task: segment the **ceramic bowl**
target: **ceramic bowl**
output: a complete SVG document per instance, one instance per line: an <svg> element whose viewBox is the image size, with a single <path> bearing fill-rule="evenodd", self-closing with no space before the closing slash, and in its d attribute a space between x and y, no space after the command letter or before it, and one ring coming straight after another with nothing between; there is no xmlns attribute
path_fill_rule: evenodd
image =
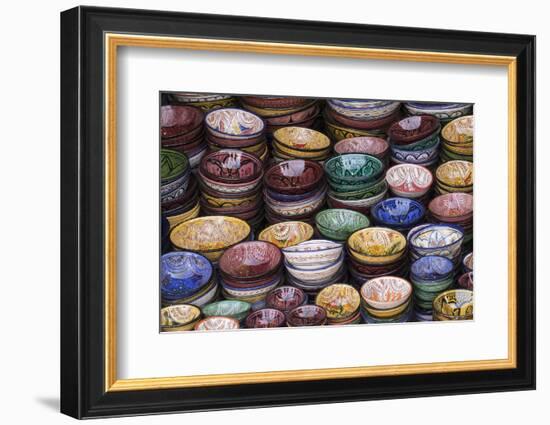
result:
<svg viewBox="0 0 550 425"><path fill-rule="evenodd" d="M473 252L471 252L464 257L463 262L463 267L465 272L473 272Z"/></svg>
<svg viewBox="0 0 550 425"><path fill-rule="evenodd" d="M471 290L461 289L453 289L444 292L437 296L433 302L433 319L438 321L445 320L471 320L473 317L473 310L474 306L473 293Z"/></svg>
<svg viewBox="0 0 550 425"><path fill-rule="evenodd" d="M303 282L308 282L323 281L329 279L339 272L342 266L344 260L344 256L342 253L339 258L332 263L315 268L301 269L292 266L287 262L285 262L285 266L288 273L295 278Z"/></svg>
<svg viewBox="0 0 550 425"><path fill-rule="evenodd" d="M287 315L287 325L290 327L313 326L320 326L325 324L327 320L327 314L325 309L316 305L302 305L304 306L299 306L291 310Z"/></svg>
<svg viewBox="0 0 550 425"><path fill-rule="evenodd" d="M385 116L392 115L400 106L400 102L392 101L360 100L344 99L327 99L327 105L337 113L349 118L365 120L381 118Z"/></svg>
<svg viewBox="0 0 550 425"><path fill-rule="evenodd" d="M408 309L411 305L412 301L412 297L409 297L408 301L407 301L396 307L388 309L376 309L369 306L366 302L362 301L362 309L367 312L369 316L381 319L390 319L400 315Z"/></svg>
<svg viewBox="0 0 550 425"><path fill-rule="evenodd" d="M282 269L275 272L275 273L254 281L249 281L245 282L241 280L230 280L222 275L220 282L224 290L230 295L240 299L261 295L265 295L280 284L284 280L284 275Z"/></svg>
<svg viewBox="0 0 550 425"><path fill-rule="evenodd" d="M238 300L223 300L205 305L202 309L202 313L203 313L205 317L218 316L229 317L235 319L239 321L243 320L249 313L251 309L251 304L247 302Z"/></svg>
<svg viewBox="0 0 550 425"><path fill-rule="evenodd" d="M274 132L273 135L274 140L284 147L300 152L323 152L330 148L330 139L322 133L311 129L300 127L294 127L284 127Z"/></svg>
<svg viewBox="0 0 550 425"><path fill-rule="evenodd" d="M329 182L344 185L352 185L363 184L378 180L384 169L384 165L380 159L369 155L361 154L344 154L329 159L324 166Z"/></svg>
<svg viewBox="0 0 550 425"><path fill-rule="evenodd" d="M455 226L440 224L434 224L432 225L426 225L417 230L413 229L409 234L408 238L411 249L416 257L431 255L443 256L453 260L457 258L460 254L464 236L463 231Z"/></svg>
<svg viewBox="0 0 550 425"><path fill-rule="evenodd" d="M311 198L310 198L295 202L284 202L278 201L272 198L266 193L264 193L264 200L269 209L277 215L290 217L297 216L303 216L308 215L320 209L324 205L326 197L327 189L325 186L319 188L319 190L315 192Z"/></svg>
<svg viewBox="0 0 550 425"><path fill-rule="evenodd" d="M215 110L207 114L204 121L208 131L216 137L231 139L249 139L259 136L265 130L265 125L262 119L253 113L244 110L233 108L225 108Z"/></svg>
<svg viewBox="0 0 550 425"><path fill-rule="evenodd" d="M385 129L362 129L352 128L348 126L340 124L330 117L330 114L325 113L323 116L324 117L325 129L330 138L336 141L354 137L385 137Z"/></svg>
<svg viewBox="0 0 550 425"><path fill-rule="evenodd" d="M181 251L183 252L173 252L162 255L160 262L160 288L163 299L170 300L175 300L189 297L198 292L210 282L213 274L213 267L209 260L205 257L197 253Z"/></svg>
<svg viewBox="0 0 550 425"><path fill-rule="evenodd" d="M447 278L454 272L454 266L452 261L445 257L441 256L426 256L418 259L411 264L410 273L411 279L418 282L428 283L434 281L439 281Z"/></svg>
<svg viewBox="0 0 550 425"><path fill-rule="evenodd" d="M205 114L200 109L190 106L167 105L160 108L160 118L161 136L164 138L169 138L178 136L192 131L201 125Z"/></svg>
<svg viewBox="0 0 550 425"><path fill-rule="evenodd" d="M367 264L388 264L397 261L405 252L407 246L407 242L404 236L396 230L380 227L372 227L357 231L348 238L347 244L351 256L359 262Z"/></svg>
<svg viewBox="0 0 550 425"><path fill-rule="evenodd" d="M399 145L391 145L391 154L392 160L396 163L403 163L425 165L430 165L438 159L440 150L440 143L439 141L434 145L424 149L411 151L407 149L401 149Z"/></svg>
<svg viewBox="0 0 550 425"><path fill-rule="evenodd" d="M392 309L406 302L412 294L413 288L410 282L402 278L391 276L382 277L371 279L362 286L360 291L362 299L370 306L378 310L383 310Z"/></svg>
<svg viewBox="0 0 550 425"><path fill-rule="evenodd" d="M288 96L284 97L268 96L242 96L241 99L244 102L250 105L260 108L268 108L275 109L300 107L307 104L311 102L311 99L299 97L294 97Z"/></svg>
<svg viewBox="0 0 550 425"><path fill-rule="evenodd" d="M284 326L286 322L286 318L283 312L272 308L265 308L256 311L252 313L247 317L245 322L247 328L269 328L280 327Z"/></svg>
<svg viewBox="0 0 550 425"><path fill-rule="evenodd" d="M439 120L435 117L430 115L422 115L418 116L411 116L403 119L393 124L388 131L388 137L392 143L401 144L408 144L425 138L434 133L439 132L440 126Z"/></svg>
<svg viewBox="0 0 550 425"><path fill-rule="evenodd" d="M337 198L334 194L329 193L328 195L327 202L330 207L334 209L348 209L353 210L359 212L363 214L369 214L371 207L381 200L385 197L387 193L387 188L384 191L377 195L369 198L356 200L345 200Z"/></svg>
<svg viewBox="0 0 550 425"><path fill-rule="evenodd" d="M295 160L283 161L273 166L265 173L264 182L265 186L277 192L288 194L296 194L305 193L314 189L322 180L324 176L324 171L321 165L313 161L297 159Z"/></svg>
<svg viewBox="0 0 550 425"><path fill-rule="evenodd" d="M313 104L317 102L316 100L310 100L305 104L283 107L273 108L261 107L253 105L245 101L241 97L241 102L244 108L248 110L265 119L268 119L274 117L278 117L288 115L300 111L309 107Z"/></svg>
<svg viewBox="0 0 550 425"><path fill-rule="evenodd" d="M221 257L218 265L221 272L235 279L245 280L254 279L271 273L276 270L281 266L283 259L281 251L278 247L271 243L263 241L251 241L247 242L243 242L233 246L225 251Z"/></svg>
<svg viewBox="0 0 550 425"><path fill-rule="evenodd" d="M201 316L201 311L197 306L183 304L182 304L165 307L160 310L160 324L162 332L173 332L191 330L195 325Z"/></svg>
<svg viewBox="0 0 550 425"><path fill-rule="evenodd" d="M196 324L194 329L197 331L219 331L232 330L239 329L239 321L233 318L220 316L210 316L200 321Z"/></svg>
<svg viewBox="0 0 550 425"><path fill-rule="evenodd" d="M459 188L472 186L474 181L473 168L473 162L456 160L447 162L439 166L436 171L436 177L439 182L446 186L453 188Z"/></svg>
<svg viewBox="0 0 550 425"><path fill-rule="evenodd" d="M307 297L302 289L290 286L281 286L271 291L266 298L266 307L276 309L285 312L289 311L303 304L307 301Z"/></svg>
<svg viewBox="0 0 550 425"><path fill-rule="evenodd" d="M245 240L249 237L251 230L249 225L244 221L237 218L222 216L208 216L193 219L177 225L170 233L170 240L173 246L179 250L195 251L204 254L210 261L217 261L226 249L236 244Z"/></svg>
<svg viewBox="0 0 550 425"><path fill-rule="evenodd" d="M473 290L474 288L474 277L473 272L468 272L463 274L458 278L457 285L458 287L464 289Z"/></svg>
<svg viewBox="0 0 550 425"><path fill-rule="evenodd" d="M473 215L473 197L471 194L458 192L456 193L452 193L440 195L430 201L428 208L433 217L442 221L449 222L458 222Z"/></svg>
<svg viewBox="0 0 550 425"><path fill-rule="evenodd" d="M161 180L163 185L180 177L189 169L189 161L185 155L177 151L166 149L160 149L160 168Z"/></svg>
<svg viewBox="0 0 550 425"><path fill-rule="evenodd" d="M401 115L399 109L389 115L377 118L362 119L360 118L351 118L336 112L330 108L325 108L324 112L325 118L344 126L359 130L376 131L381 133L391 124L399 119Z"/></svg>
<svg viewBox="0 0 550 425"><path fill-rule="evenodd" d="M432 115L443 121L448 121L459 117L471 113L472 109L472 104L454 103L426 102L409 102L403 104L408 113L412 115Z"/></svg>
<svg viewBox="0 0 550 425"><path fill-rule="evenodd" d="M405 228L411 228L423 219L426 211L424 206L420 203L412 199L395 197L383 200L376 204L371 210L371 214L374 220L379 224L383 226L402 229Z"/></svg>
<svg viewBox="0 0 550 425"><path fill-rule="evenodd" d="M280 248L284 248L298 244L311 239L313 235L314 231L313 227L306 223L298 221L289 221L287 222L279 223L269 226L260 233L258 239L261 240L273 243Z"/></svg>
<svg viewBox="0 0 550 425"><path fill-rule="evenodd" d="M206 186L211 189L218 192L223 193L227 195L240 195L244 193L247 194L259 188L262 182L263 177L263 173L256 179L249 182L241 183L226 183L217 181L210 179L201 173L200 168L197 174L201 182L201 186Z"/></svg>
<svg viewBox="0 0 550 425"><path fill-rule="evenodd" d="M282 115L272 116L266 117L264 118L266 122L268 130L272 129L271 133L280 128L287 126L293 126L306 127L304 123L308 122L318 116L320 109L319 105L317 101L313 101L302 106L299 110Z"/></svg>
<svg viewBox="0 0 550 425"><path fill-rule="evenodd" d="M444 126L441 133L442 136L447 143L457 145L470 144L473 142L474 122L474 118L473 114L468 116L465 116L455 119Z"/></svg>
<svg viewBox="0 0 550 425"><path fill-rule="evenodd" d="M382 159L389 151L389 143L384 139L377 137L355 137L342 140L338 142L334 145L334 149L335 153L340 154L357 153L370 155Z"/></svg>
<svg viewBox="0 0 550 425"><path fill-rule="evenodd" d="M419 140L405 144L392 143L393 147L405 152L426 151L435 148L440 145L441 140L439 136L439 132L437 131Z"/></svg>
<svg viewBox="0 0 550 425"><path fill-rule="evenodd" d="M307 241L288 247L282 249L286 262L295 268L304 270L315 269L332 264L339 259L343 251L343 244L327 240L321 240L317 239Z"/></svg>
<svg viewBox="0 0 550 425"><path fill-rule="evenodd" d="M414 164L399 164L388 169L385 177L391 191L396 195L408 198L418 198L424 196L429 190L433 183L433 175L428 169L422 166Z"/></svg>
<svg viewBox="0 0 550 425"><path fill-rule="evenodd" d="M363 214L352 210L342 209L328 209L316 214L315 221L319 232L329 238L344 241L355 231L368 227L370 224L369 219Z"/></svg>
<svg viewBox="0 0 550 425"><path fill-rule="evenodd" d="M212 180L228 183L243 183L255 180L263 173L263 163L254 155L238 150L224 149L207 154L201 159L200 168L202 174Z"/></svg>
<svg viewBox="0 0 550 425"><path fill-rule="evenodd" d="M319 292L314 300L316 305L325 309L327 313L327 317L329 321L339 321L344 320L355 315L360 306L360 296L357 290L351 285L341 283L337 283L326 287Z"/></svg>

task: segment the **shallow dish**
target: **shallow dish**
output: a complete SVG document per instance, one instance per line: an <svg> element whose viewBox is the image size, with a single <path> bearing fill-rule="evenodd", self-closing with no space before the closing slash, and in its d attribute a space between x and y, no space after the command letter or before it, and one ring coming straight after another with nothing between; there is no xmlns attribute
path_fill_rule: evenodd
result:
<svg viewBox="0 0 550 425"><path fill-rule="evenodd" d="M298 159L281 162L271 167L265 174L264 182L267 187L277 192L288 194L296 194L305 193L312 190L322 181L324 174L323 167L314 161Z"/></svg>
<svg viewBox="0 0 550 425"><path fill-rule="evenodd" d="M461 289L451 289L453 290L446 291L437 296L433 302L433 319L438 321L445 320L471 320L473 317L473 310L474 306L473 293L471 290Z"/></svg>
<svg viewBox="0 0 550 425"><path fill-rule="evenodd" d="M292 266L299 269L313 269L328 265L338 260L343 252L343 244L327 240L321 240L320 239L307 241L288 247L282 249L286 261Z"/></svg>
<svg viewBox="0 0 550 425"><path fill-rule="evenodd" d="M216 109L205 116L205 124L209 132L217 137L233 139L245 139L257 137L264 131L265 125L262 119L253 113L240 109L232 108Z"/></svg>
<svg viewBox="0 0 550 425"><path fill-rule="evenodd" d="M315 220L319 232L328 237L338 240L344 241L355 231L368 227L370 223L369 219L365 215L355 211L346 209L337 209L335 208L322 211L316 215Z"/></svg>
<svg viewBox="0 0 550 425"><path fill-rule="evenodd" d="M360 296L358 291L351 285L341 283L337 283L326 287L319 292L314 300L316 305L325 309L327 313L328 320L333 320L340 321L353 316L358 310L360 306Z"/></svg>
<svg viewBox="0 0 550 425"><path fill-rule="evenodd" d="M363 137L357 137L345 139L338 142L334 145L334 150L336 154L358 153L371 155L381 159L389 152L389 143L384 139L377 137L369 137L365 136Z"/></svg>
<svg viewBox="0 0 550 425"><path fill-rule="evenodd" d="M231 247L224 252L219 261L219 268L221 272L233 278L246 280L253 279L269 274L278 269L282 263L283 259L281 251L278 247L271 243L263 241L250 241L240 243Z"/></svg>
<svg viewBox="0 0 550 425"><path fill-rule="evenodd" d="M266 306L270 308L276 309L284 312L289 311L303 304L307 301L307 297L304 292L304 291L298 288L290 286L281 286L271 291L266 298Z"/></svg>
<svg viewBox="0 0 550 425"><path fill-rule="evenodd" d="M392 192L397 195L409 198L418 198L424 196L429 190L433 183L433 175L428 169L420 165L412 164L399 164L388 169L385 178Z"/></svg>
<svg viewBox="0 0 550 425"><path fill-rule="evenodd" d="M198 331L217 331L232 330L239 329L239 321L233 318L228 317L216 316L210 316L200 321L196 324L194 329Z"/></svg>
<svg viewBox="0 0 550 425"><path fill-rule="evenodd" d="M209 260L205 257L197 253L181 251L183 252L173 252L162 255L160 262L160 288L163 299L170 299L174 300L189 297L198 292L210 282L213 274L213 267Z"/></svg>
<svg viewBox="0 0 550 425"><path fill-rule="evenodd" d="M206 305L201 309L205 317L218 316L228 317L233 318L239 321L243 320L249 313L251 308L251 304L247 302L238 300L224 300L211 303Z"/></svg>
<svg viewBox="0 0 550 425"><path fill-rule="evenodd" d="M330 139L324 134L314 130L302 127L294 127L284 127L274 132L272 137L280 144L291 149L304 152L320 152L324 151L330 147Z"/></svg>
<svg viewBox="0 0 550 425"><path fill-rule="evenodd" d="M474 123L474 115L465 116L455 119L444 126L441 133L446 142L457 145L470 144L473 142Z"/></svg>
<svg viewBox="0 0 550 425"><path fill-rule="evenodd" d="M408 144L425 138L432 133L439 132L440 126L439 121L436 117L429 115L419 115L405 118L393 124L388 131L388 137L392 143L403 144Z"/></svg>
<svg viewBox="0 0 550 425"><path fill-rule="evenodd" d="M260 233L258 239L261 240L273 243L280 248L296 245L312 238L314 231L313 227L305 222L295 221L286 222L274 224L266 228Z"/></svg>
<svg viewBox="0 0 550 425"><path fill-rule="evenodd" d="M201 311L197 306L183 304L182 304L165 307L160 310L160 324L162 332L173 332L191 330L200 318L201 316Z"/></svg>
<svg viewBox="0 0 550 425"><path fill-rule="evenodd" d="M266 328L281 327L285 325L286 319L284 313L278 310L271 308L265 308L256 311L252 313L247 317L245 322L247 328Z"/></svg>
<svg viewBox="0 0 550 425"><path fill-rule="evenodd" d="M383 310L392 309L406 302L412 294L413 288L410 282L402 278L391 276L384 276L376 278L370 280L363 285L360 292L363 299L368 305L378 310Z"/></svg>
<svg viewBox="0 0 550 425"><path fill-rule="evenodd" d="M407 244L405 237L397 231L388 228L378 227L373 227L360 230L354 233L348 238L347 245L352 256L359 262L369 264L386 264L395 262L404 254Z"/></svg>
<svg viewBox="0 0 550 425"><path fill-rule="evenodd" d="M287 325L290 327L313 326L320 326L325 324L327 319L326 309L316 305L304 305L295 308L287 314Z"/></svg>
<svg viewBox="0 0 550 425"><path fill-rule="evenodd" d="M383 163L378 158L364 154L343 154L330 159L324 164L325 171L330 181L339 184L347 185L352 184L358 184L376 181L383 171L384 167Z"/></svg>
<svg viewBox="0 0 550 425"><path fill-rule="evenodd" d="M449 161L439 166L436 171L436 177L442 184L452 188L463 187L467 187L473 185L474 178L473 171L473 163L468 161L456 160L453 161Z"/></svg>
<svg viewBox="0 0 550 425"><path fill-rule="evenodd" d="M420 222L424 218L425 212L425 207L420 203L412 199L395 197L383 200L376 204L371 210L371 214L375 221L383 226L401 228L409 228Z"/></svg>
<svg viewBox="0 0 550 425"><path fill-rule="evenodd" d="M240 150L226 149L212 152L203 157L200 164L201 173L205 176L212 180L228 183L243 183L252 181L258 178L263 172L263 163L254 155Z"/></svg>

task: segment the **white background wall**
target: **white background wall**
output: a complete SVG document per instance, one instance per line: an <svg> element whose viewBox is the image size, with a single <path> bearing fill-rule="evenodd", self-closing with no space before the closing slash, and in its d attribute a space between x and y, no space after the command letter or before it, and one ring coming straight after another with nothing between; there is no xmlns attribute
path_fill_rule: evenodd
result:
<svg viewBox="0 0 550 425"><path fill-rule="evenodd" d="M0 346L0 416L2 423L68 423L70 419L58 414L59 342L59 12L79 3L60 0L35 2L21 1L4 2L0 20L1 41L0 90L0 176L2 200L0 204L0 319L2 335ZM550 319L545 304L550 295L544 261L549 258L547 217L549 181L545 163L550 156L550 141L546 119L550 114L548 104L550 65L550 30L548 26L548 12L541 1L463 1L457 2L396 0L379 3L341 0L329 2L209 0L189 2L164 0L98 1L94 5L320 20L487 31L528 33L537 35L538 115L540 122L538 136L538 261L538 391L532 392L490 394L236 411L119 419L109 421L129 424L199 422L203 425L223 422L227 424L286 423L315 419L320 424L352 422L389 423L463 422L517 424L533 418L535 423L545 423L550 395L549 341Z"/></svg>

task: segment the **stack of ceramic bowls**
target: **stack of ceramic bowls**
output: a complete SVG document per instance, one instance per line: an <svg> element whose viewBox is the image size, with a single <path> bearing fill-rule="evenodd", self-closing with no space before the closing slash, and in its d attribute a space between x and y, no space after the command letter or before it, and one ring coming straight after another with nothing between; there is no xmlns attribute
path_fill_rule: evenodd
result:
<svg viewBox="0 0 550 425"><path fill-rule="evenodd" d="M313 99L294 97L247 96L243 96L240 98L243 108L261 117L266 122L266 134L270 140L274 132L281 128L289 126L295 126L307 128L314 128L318 125L320 112L319 102Z"/></svg>
<svg viewBox="0 0 550 425"><path fill-rule="evenodd" d="M315 304L320 307L326 310L327 318L327 324L332 325L343 325L360 323L361 319L360 312L360 296L358 291L351 285L341 283L337 283L326 287L319 292L315 299Z"/></svg>
<svg viewBox="0 0 550 425"><path fill-rule="evenodd" d="M411 260L413 261L426 256L442 256L450 259L453 263L455 270L462 260L462 247L464 238L464 234L460 227L452 225L440 224L424 224L416 227L411 230L407 237L409 244L409 249Z"/></svg>
<svg viewBox="0 0 550 425"><path fill-rule="evenodd" d="M251 304L247 302L239 300L221 300L205 305L202 309L202 314L206 317L218 316L227 317L238 320L240 323L244 320L251 310Z"/></svg>
<svg viewBox="0 0 550 425"><path fill-rule="evenodd" d="M200 206L198 200L198 186L195 177L191 174L189 161L185 155L176 151L165 149L161 149L160 157L161 189L160 187L161 205L161 209L164 217L166 217L171 228L180 223L189 220L198 216L200 211Z"/></svg>
<svg viewBox="0 0 550 425"><path fill-rule="evenodd" d="M430 202L428 208L433 222L454 224L460 226L464 232L464 244L467 245L473 240L473 195L466 193L457 192L437 196Z"/></svg>
<svg viewBox="0 0 550 425"><path fill-rule="evenodd" d="M452 320L472 320L474 306L473 293L471 290L463 289L451 289L440 294L433 302L433 320L439 321Z"/></svg>
<svg viewBox="0 0 550 425"><path fill-rule="evenodd" d="M371 207L379 201L384 198L387 192L387 184L384 177L384 164L378 158L364 154L343 154L329 159L324 165L327 178L330 188L328 195L328 203L331 208L341 208L354 210L365 214L369 213Z"/></svg>
<svg viewBox="0 0 550 425"><path fill-rule="evenodd" d="M422 166L414 164L398 164L389 168L386 173L386 181L390 191L393 195L404 198L414 199L424 204L426 204L429 199L433 181L433 176L430 170Z"/></svg>
<svg viewBox="0 0 550 425"><path fill-rule="evenodd" d="M250 241L237 244L224 252L219 261L220 282L224 298L244 301L254 303L264 300L268 293L284 281L283 258L280 249L271 243L260 241Z"/></svg>
<svg viewBox="0 0 550 425"><path fill-rule="evenodd" d="M432 305L434 300L439 294L452 287L454 280L454 266L452 261L446 257L438 256L426 256L420 258L412 263L410 273L410 279L414 287L415 313L417 321L432 321Z"/></svg>
<svg viewBox="0 0 550 425"><path fill-rule="evenodd" d="M442 194L456 192L460 192L469 193L473 192L474 175L472 162L459 160L453 160L440 165L437 169L435 174L436 178L435 190L437 194Z"/></svg>
<svg viewBox="0 0 550 425"><path fill-rule="evenodd" d="M402 278L394 276L385 276L372 279L363 284L360 291L361 299L361 314L365 323L401 323L410 321L412 317L412 295L413 289L411 283Z"/></svg>
<svg viewBox="0 0 550 425"><path fill-rule="evenodd" d="M353 137L367 136L384 137L390 124L398 120L400 113L400 102L393 101L389 101L338 99L328 99L326 104L325 113L325 120L327 131L335 141Z"/></svg>
<svg viewBox="0 0 550 425"><path fill-rule="evenodd" d="M208 216L197 218L181 223L172 229L170 236L170 241L173 247L177 250L193 251L201 254L208 258L212 263L216 264L226 249L248 239L251 233L251 227L244 221L237 218L225 216Z"/></svg>
<svg viewBox="0 0 550 425"><path fill-rule="evenodd" d="M160 323L162 332L170 332L187 331L192 330L201 317L201 310L196 306L185 304L180 304L178 305L172 305L162 308L160 312Z"/></svg>
<svg viewBox="0 0 550 425"><path fill-rule="evenodd" d="M245 110L233 108L225 108L213 111L207 114L205 118L206 134L206 140L211 151L216 151L224 149L238 149L254 155L264 162L268 159L268 149L265 136L265 124L261 118Z"/></svg>
<svg viewBox="0 0 550 425"><path fill-rule="evenodd" d="M287 279L289 284L301 289L309 295L315 295L319 290L336 282L345 281L346 275L346 269L344 263L344 257L343 244L327 240L310 240L293 246L287 247L282 249L285 259L285 266L287 273Z"/></svg>
<svg viewBox="0 0 550 425"><path fill-rule="evenodd" d="M388 131L388 135L391 146L391 158L394 163L407 163L427 166L431 166L437 163L439 158L440 132L440 124L438 119L429 115L422 115L408 117L393 124Z"/></svg>
<svg viewBox="0 0 550 425"><path fill-rule="evenodd" d="M474 115L470 115L455 119L444 126L441 132L442 140L442 149L440 157L442 163L452 160L460 160L473 161L473 144L474 122Z"/></svg>
<svg viewBox="0 0 550 425"><path fill-rule="evenodd" d="M260 232L258 239L272 243L280 248L284 248L298 244L302 242L310 240L313 237L314 231L313 227L307 223L299 221L293 221L289 222L284 222L271 225Z"/></svg>
<svg viewBox="0 0 550 425"><path fill-rule="evenodd" d="M252 154L238 150L229 149L209 153L202 159L199 171L201 186L201 211L206 215L222 215L240 218L247 221L254 230L260 225L264 218L263 207L263 199L261 189L264 172L262 162Z"/></svg>
<svg viewBox="0 0 550 425"><path fill-rule="evenodd" d="M384 139L377 137L371 137L366 136L362 137L355 137L341 140L334 145L334 152L338 154L357 153L370 155L379 159L387 166L389 163L390 154L389 143Z"/></svg>
<svg viewBox="0 0 550 425"><path fill-rule="evenodd" d="M323 206L325 202L327 187L322 166L313 161L305 160L287 160L274 165L265 173L264 184L264 197L266 208L266 218L269 223L277 223L283 221L301 221L312 223L315 215Z"/></svg>
<svg viewBox="0 0 550 425"><path fill-rule="evenodd" d="M266 298L266 307L279 310L286 314L293 309L307 303L308 298L304 291L296 287L288 286L281 286L271 291Z"/></svg>
<svg viewBox="0 0 550 425"><path fill-rule="evenodd" d="M362 285L366 281L377 277L386 276L406 276L408 263L406 238L400 233L393 229L378 227L373 227L360 230L354 233L349 237L347 242L348 258L348 268L353 282L358 285Z"/></svg>
<svg viewBox="0 0 550 425"><path fill-rule="evenodd" d="M287 326L290 327L317 326L321 326L327 324L327 314L325 309L316 305L304 305L295 308L287 313Z"/></svg>
<svg viewBox="0 0 550 425"><path fill-rule="evenodd" d="M331 240L345 242L351 234L358 230L368 227L370 224L368 217L363 214L356 211L345 209L326 209L317 214L315 218L315 221L318 232L324 237Z"/></svg>
<svg viewBox="0 0 550 425"><path fill-rule="evenodd" d="M307 128L301 127L292 126L280 128L273 133L272 146L273 159L277 162L292 159L306 159L314 161L324 161L329 157L332 151L331 143L329 138L321 132Z"/></svg>
<svg viewBox="0 0 550 425"><path fill-rule="evenodd" d="M443 125L455 119L472 113L473 108L473 104L453 103L423 102L408 102L404 104L405 109L409 115L431 115L439 119Z"/></svg>
<svg viewBox="0 0 550 425"><path fill-rule="evenodd" d="M247 328L269 328L282 327L286 325L286 318L284 313L276 309L270 308L263 308L258 310L251 313L245 320L245 324Z"/></svg>
<svg viewBox="0 0 550 425"><path fill-rule="evenodd" d="M415 200L406 198L395 197L383 200L376 204L371 210L371 215L375 223L380 226L394 229L399 231L405 235L414 227L419 224L424 220L426 209L422 204Z"/></svg>
<svg viewBox="0 0 550 425"><path fill-rule="evenodd" d="M211 316L201 320L195 325L194 330L197 331L227 331L239 329L240 327L239 321L233 318L221 316Z"/></svg>
<svg viewBox="0 0 550 425"><path fill-rule="evenodd" d="M200 160L207 150L207 147L204 136L204 124L203 126L204 115L203 111L197 108L190 106L172 106L168 105L161 107L160 116L161 124L161 141L162 147L184 153L189 159L190 167L193 169L198 166Z"/></svg>
<svg viewBox="0 0 550 425"><path fill-rule="evenodd" d="M187 105L191 105L199 108L206 112L216 109L222 108L235 107L238 103L238 99L232 95L216 94L191 93L183 92L175 92L170 95L172 104Z"/></svg>
<svg viewBox="0 0 550 425"><path fill-rule="evenodd" d="M211 263L207 258L197 253L183 251L164 254L161 258L160 265L160 288L162 305L189 304L200 307L210 302L217 296L218 290L218 286L215 272Z"/></svg>

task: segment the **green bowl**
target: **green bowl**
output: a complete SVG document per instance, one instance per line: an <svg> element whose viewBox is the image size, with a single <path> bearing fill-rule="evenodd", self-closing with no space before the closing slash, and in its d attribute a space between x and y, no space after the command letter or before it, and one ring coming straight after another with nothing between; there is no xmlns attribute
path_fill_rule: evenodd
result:
<svg viewBox="0 0 550 425"><path fill-rule="evenodd" d="M162 182L166 182L173 181L186 172L189 167L189 161L185 155L177 151L166 149L161 149L160 154L160 170L161 178Z"/></svg>
<svg viewBox="0 0 550 425"><path fill-rule="evenodd" d="M353 232L370 226L370 220L363 214L352 210L342 209L327 209L317 214L315 218L316 225L320 233L327 238L342 241L346 240Z"/></svg>
<svg viewBox="0 0 550 425"><path fill-rule="evenodd" d="M377 182L384 171L384 165L381 160L373 156L364 154L343 154L331 158L325 162L324 167L328 178L331 184L351 186L362 185Z"/></svg>
<svg viewBox="0 0 550 425"><path fill-rule="evenodd" d="M416 151L427 150L435 146L440 140L439 135L439 130L433 133L427 137L421 140L408 144L401 145L397 145L398 149L404 151L409 151L413 152Z"/></svg>
<svg viewBox="0 0 550 425"><path fill-rule="evenodd" d="M366 187L353 190L345 190L349 186L339 185L331 185L330 193L335 197L339 199L346 200L358 200L363 199L370 198L379 194L383 192L386 188L387 184L384 178L383 178L373 184L369 183ZM353 186L353 188L357 188L357 186Z"/></svg>
<svg viewBox="0 0 550 425"><path fill-rule="evenodd" d="M205 317L216 316L221 316L233 318L240 321L244 319L249 313L251 308L251 304L247 302L238 300L223 300L218 302L210 303L203 307L202 312Z"/></svg>

